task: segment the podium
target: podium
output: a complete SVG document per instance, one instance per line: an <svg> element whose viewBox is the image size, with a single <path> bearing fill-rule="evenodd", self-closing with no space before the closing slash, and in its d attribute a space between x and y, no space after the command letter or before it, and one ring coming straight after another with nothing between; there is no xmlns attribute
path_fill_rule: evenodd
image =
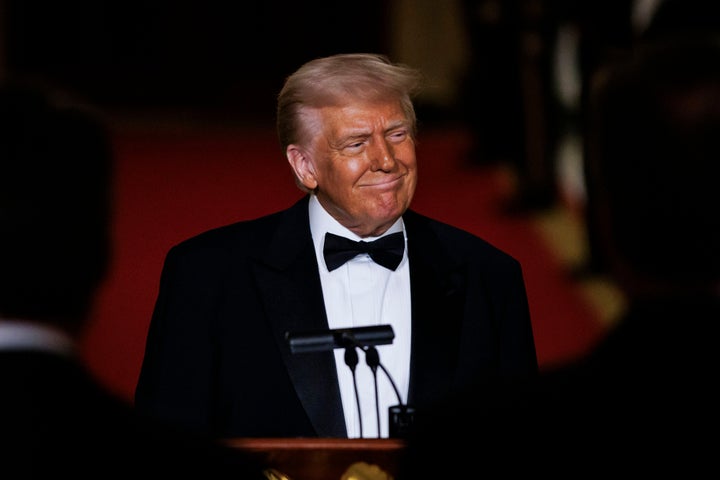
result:
<svg viewBox="0 0 720 480"><path fill-rule="evenodd" d="M230 446L241 450L258 459L278 472L277 480L284 478L291 480L389 480L397 477L400 458L405 445L401 439L352 439L330 438L237 438L224 441Z"/></svg>

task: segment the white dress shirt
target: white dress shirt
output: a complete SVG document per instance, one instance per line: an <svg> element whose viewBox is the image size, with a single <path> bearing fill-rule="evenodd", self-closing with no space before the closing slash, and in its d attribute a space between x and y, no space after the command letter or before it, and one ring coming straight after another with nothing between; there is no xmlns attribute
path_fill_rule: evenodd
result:
<svg viewBox="0 0 720 480"><path fill-rule="evenodd" d="M382 364L389 373L398 390L398 394L381 368L377 368L377 386L380 417L380 435L378 435L375 390L375 381L371 370L365 362L364 353L358 352L360 362L355 370L362 415L362 430L356 402L352 373L344 359L345 349L335 349L335 357L345 419L349 438L385 438L389 437L388 408L406 402L409 380L411 324L411 297L407 248L397 269L392 271L375 263L367 254L359 255L330 273L327 268L323 256L324 236L328 232L358 241L362 239L343 226L326 212L316 197L312 194L309 204L310 226L317 258L325 305L330 329L347 328L378 325L391 325L395 335L393 343L376 347ZM401 217L384 235L404 231L404 224ZM361 240L371 241L380 237L369 237Z"/></svg>

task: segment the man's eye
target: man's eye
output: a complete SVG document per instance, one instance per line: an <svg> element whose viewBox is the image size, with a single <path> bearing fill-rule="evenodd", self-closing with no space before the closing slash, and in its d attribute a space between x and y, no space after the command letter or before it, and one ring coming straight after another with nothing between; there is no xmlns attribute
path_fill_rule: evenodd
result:
<svg viewBox="0 0 720 480"><path fill-rule="evenodd" d="M390 138L393 141L401 141L405 139L407 135L407 132L403 130L404 131L398 131L391 133Z"/></svg>
<svg viewBox="0 0 720 480"><path fill-rule="evenodd" d="M361 149L362 149L365 144L365 142L361 141L356 142L350 143L345 146L345 150L352 151L357 151Z"/></svg>

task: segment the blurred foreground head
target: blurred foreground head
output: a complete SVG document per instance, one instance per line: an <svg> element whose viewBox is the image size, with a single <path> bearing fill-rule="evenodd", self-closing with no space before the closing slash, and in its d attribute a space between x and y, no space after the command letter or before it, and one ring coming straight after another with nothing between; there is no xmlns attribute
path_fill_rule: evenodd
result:
<svg viewBox="0 0 720 480"><path fill-rule="evenodd" d="M71 333L80 328L92 305L92 299L108 270L110 251L110 235L112 152L108 133L96 113L78 104L69 103L69 99L38 85L8 80L0 85L0 318L20 320L49 321Z"/></svg>
<svg viewBox="0 0 720 480"><path fill-rule="evenodd" d="M654 41L642 45L627 62L612 66L598 76L593 95L589 181L594 182L598 197L596 217L610 258L612 270L629 298L655 298L669 296L719 295L720 289L720 191L716 172L720 154L720 37L709 34L673 38L668 41Z"/></svg>

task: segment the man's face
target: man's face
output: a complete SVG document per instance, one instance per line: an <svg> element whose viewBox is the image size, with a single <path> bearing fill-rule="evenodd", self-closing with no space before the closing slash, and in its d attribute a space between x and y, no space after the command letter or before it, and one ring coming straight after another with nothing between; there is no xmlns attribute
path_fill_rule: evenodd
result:
<svg viewBox="0 0 720 480"><path fill-rule="evenodd" d="M304 157L306 171L300 177L305 186L316 191L318 199L327 211L342 224L360 236L376 236L387 230L408 208L413 197L417 181L417 170L414 139L408 122L398 101L385 102L358 103L340 107L325 107L314 111L316 130Z"/></svg>

